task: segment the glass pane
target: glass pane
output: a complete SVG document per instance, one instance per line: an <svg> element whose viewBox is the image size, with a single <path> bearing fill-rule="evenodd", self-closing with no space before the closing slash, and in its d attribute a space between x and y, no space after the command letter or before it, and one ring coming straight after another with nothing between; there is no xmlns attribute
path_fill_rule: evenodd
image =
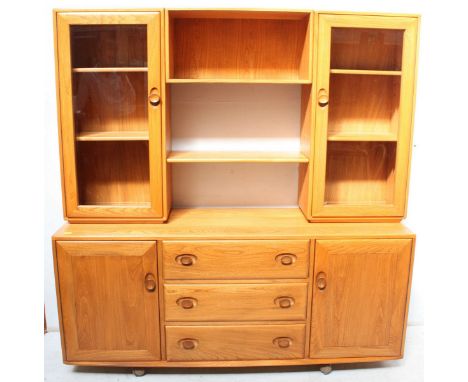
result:
<svg viewBox="0 0 468 382"><path fill-rule="evenodd" d="M328 136L343 135L369 135L394 137L396 139L399 121L400 81L400 76L383 75L331 74L330 79Z"/></svg>
<svg viewBox="0 0 468 382"><path fill-rule="evenodd" d="M325 200L325 204L344 204L371 205L392 204L394 196L394 180L396 152L396 142L328 142L327 157Z"/></svg>
<svg viewBox="0 0 468 382"><path fill-rule="evenodd" d="M84 205L137 205L148 208L150 204L149 169L149 156L148 142L142 141L115 141L113 142L77 142L77 169L79 204Z"/></svg>
<svg viewBox="0 0 468 382"><path fill-rule="evenodd" d="M112 67L147 67L147 40L146 25L75 25L71 27L71 41L72 63L73 68Z"/></svg>
<svg viewBox="0 0 468 382"><path fill-rule="evenodd" d="M147 72L112 72L108 73L94 72L92 73L73 73L73 103L76 134L87 132L130 131L148 131L147 88Z"/></svg>
<svg viewBox="0 0 468 382"><path fill-rule="evenodd" d="M404 30L371 29L357 28L332 28L331 37L331 69L389 70L401 70L403 39Z"/></svg>

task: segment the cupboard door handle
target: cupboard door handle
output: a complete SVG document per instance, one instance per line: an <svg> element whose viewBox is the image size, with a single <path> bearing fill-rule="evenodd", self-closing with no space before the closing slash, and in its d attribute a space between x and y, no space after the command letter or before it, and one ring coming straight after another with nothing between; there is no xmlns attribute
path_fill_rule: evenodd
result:
<svg viewBox="0 0 468 382"><path fill-rule="evenodd" d="M184 298L179 298L176 302L178 305L184 309L190 309L194 308L197 304L197 300L193 298L189 297L182 297Z"/></svg>
<svg viewBox="0 0 468 382"><path fill-rule="evenodd" d="M324 272L319 272L316 277L316 285L319 290L323 290L326 289L327 284L326 275Z"/></svg>
<svg viewBox="0 0 468 382"><path fill-rule="evenodd" d="M148 99L151 105L153 106L157 106L159 105L161 101L158 89L156 88L152 88L148 97Z"/></svg>
<svg viewBox="0 0 468 382"><path fill-rule="evenodd" d="M318 102L319 106L323 107L327 106L329 102L329 98L326 90L322 88L322 89L319 90L318 95Z"/></svg>
<svg viewBox="0 0 468 382"><path fill-rule="evenodd" d="M195 255L189 254L182 254L177 256L176 255L175 261L176 259L176 262L184 266L191 266L196 262L197 258Z"/></svg>
<svg viewBox="0 0 468 382"><path fill-rule="evenodd" d="M182 349L187 350L191 350L195 349L198 345L198 341L196 339L188 338L184 338L179 341L179 345Z"/></svg>
<svg viewBox="0 0 468 382"><path fill-rule="evenodd" d="M294 305L295 301L292 297L283 296L275 299L275 304L279 306L280 308L285 309L291 308Z"/></svg>
<svg viewBox="0 0 468 382"><path fill-rule="evenodd" d="M288 337L278 337L273 340L273 343L280 348L289 348L292 344L292 339Z"/></svg>
<svg viewBox="0 0 468 382"><path fill-rule="evenodd" d="M291 265L295 262L297 257L293 254L289 253L282 253L276 256L276 260L280 262L283 265L287 266Z"/></svg>
<svg viewBox="0 0 468 382"><path fill-rule="evenodd" d="M146 290L150 292L154 292L156 289L156 281L154 275L151 273L147 273L145 277L145 286Z"/></svg>

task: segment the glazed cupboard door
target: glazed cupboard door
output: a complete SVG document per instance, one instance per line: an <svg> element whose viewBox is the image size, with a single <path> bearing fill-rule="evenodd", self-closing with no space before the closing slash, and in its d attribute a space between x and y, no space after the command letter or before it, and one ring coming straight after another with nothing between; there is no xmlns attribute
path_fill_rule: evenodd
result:
<svg viewBox="0 0 468 382"><path fill-rule="evenodd" d="M313 220L388 218L400 219L405 215L410 152L412 133L415 72L418 26L419 18L413 17L320 14L318 20L317 56L319 57L316 78L315 151L312 214Z"/></svg>
<svg viewBox="0 0 468 382"><path fill-rule="evenodd" d="M66 217L74 219L144 219L162 217L161 112L159 93L161 86L160 12L57 12L56 17L57 52L60 114L62 161Z"/></svg>
<svg viewBox="0 0 468 382"><path fill-rule="evenodd" d="M317 240L316 245L316 252L313 293L310 358L334 358L384 356L402 356L402 346L405 324L412 251L412 239L378 239L368 240Z"/></svg>
<svg viewBox="0 0 468 382"><path fill-rule="evenodd" d="M60 297L62 336L66 361L151 361L160 359L159 321L157 288L156 243L143 241L139 242L85 242L62 241L56 243L56 254L58 281L58 293Z"/></svg>

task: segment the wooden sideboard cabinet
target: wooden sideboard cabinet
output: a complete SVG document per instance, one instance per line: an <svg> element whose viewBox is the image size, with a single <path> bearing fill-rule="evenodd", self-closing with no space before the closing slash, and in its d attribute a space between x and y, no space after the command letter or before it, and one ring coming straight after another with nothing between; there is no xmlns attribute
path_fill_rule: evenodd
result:
<svg viewBox="0 0 468 382"><path fill-rule="evenodd" d="M400 222L406 213L413 121L419 16L336 12L250 10L155 9L151 10L54 10L59 131L64 217L68 221L53 237L54 262L64 363L74 365L132 367L138 376L148 367L232 367L286 365L321 365L324 373L330 372L330 364L389 360L403 357L415 240L415 235ZM248 195L257 187L257 200L229 201L222 188L222 174L237 178L223 189L235 187L234 193ZM225 137L244 141L245 150L217 150L212 142ZM282 193L293 195L293 203L280 202L273 199ZM245 125L233 126L232 120L241 113ZM253 130L256 147L248 145Z"/></svg>

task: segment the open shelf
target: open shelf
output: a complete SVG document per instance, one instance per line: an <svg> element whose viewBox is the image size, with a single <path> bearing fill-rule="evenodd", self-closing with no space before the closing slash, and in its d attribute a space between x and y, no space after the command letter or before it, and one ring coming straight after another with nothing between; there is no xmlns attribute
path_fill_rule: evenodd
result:
<svg viewBox="0 0 468 382"><path fill-rule="evenodd" d="M72 25L70 28L71 39L72 63L72 68L94 68L101 67L105 68L114 67L147 67L147 31L146 25Z"/></svg>
<svg viewBox="0 0 468 382"><path fill-rule="evenodd" d="M402 72L401 71L393 70L367 70L347 69L331 69L330 72L332 74L349 74L370 75L383 75L396 76L400 76Z"/></svg>
<svg viewBox="0 0 468 382"><path fill-rule="evenodd" d="M149 141L149 135L148 131L104 131L102 132L82 132L77 135L76 138L77 141Z"/></svg>
<svg viewBox="0 0 468 382"><path fill-rule="evenodd" d="M328 141L394 141L396 142L398 138L396 133L388 133L382 132L384 133L375 132L377 133L357 133L351 134L344 132L333 132L328 134Z"/></svg>
<svg viewBox="0 0 468 382"><path fill-rule="evenodd" d="M72 71L74 73L100 73L117 72L115 73L122 72L145 72L149 71L147 67L102 67L98 68L94 67L83 67L79 68L73 68Z"/></svg>
<svg viewBox="0 0 468 382"><path fill-rule="evenodd" d="M116 71L114 72L79 72L73 74L74 119L76 132L78 137L89 137L89 133L134 132L148 131L147 72L126 72Z"/></svg>
<svg viewBox="0 0 468 382"><path fill-rule="evenodd" d="M376 205L392 204L394 199L394 176L396 160L396 142L328 142L325 193L325 204Z"/></svg>
<svg viewBox="0 0 468 382"><path fill-rule="evenodd" d="M224 151L220 152L208 151L199 152L195 151L176 151L170 153L167 159L167 162L172 163L307 163L308 159L306 156L300 153L288 152L228 152Z"/></svg>
<svg viewBox="0 0 468 382"><path fill-rule="evenodd" d="M184 11L169 10L169 32L168 41L169 57L168 82L182 80L206 80L216 82L256 82L283 83L295 81L310 83L311 77L310 65L311 31L310 20L311 14L307 12L273 12L261 11L257 12L205 11L200 10Z"/></svg>
<svg viewBox="0 0 468 382"><path fill-rule="evenodd" d="M328 134L330 140L370 140L370 136L374 136L379 140L396 140L398 132L399 120L400 82L401 78L397 76L366 75L354 74L347 75L341 74L331 74L330 79L330 90Z"/></svg>
<svg viewBox="0 0 468 382"><path fill-rule="evenodd" d="M79 205L88 205L133 206L148 207L150 203L149 158L148 142L77 142L77 173L79 200Z"/></svg>
<svg viewBox="0 0 468 382"><path fill-rule="evenodd" d="M374 70L397 71L401 71L403 40L404 30L392 29L366 28L333 27L331 37L331 68L340 69Z"/></svg>
<svg viewBox="0 0 468 382"><path fill-rule="evenodd" d="M207 83L211 83L215 84L217 83L224 84L222 83L231 84L245 84L306 84L310 84L313 82L310 80L294 79L249 79L241 78L243 79L221 78L217 78L213 79L167 79L166 82L174 84Z"/></svg>

